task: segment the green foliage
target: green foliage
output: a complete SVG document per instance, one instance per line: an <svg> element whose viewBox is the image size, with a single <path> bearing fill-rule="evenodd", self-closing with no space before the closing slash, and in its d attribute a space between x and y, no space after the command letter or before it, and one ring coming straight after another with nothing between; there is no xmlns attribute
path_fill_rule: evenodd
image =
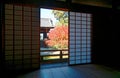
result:
<svg viewBox="0 0 120 78"><path fill-rule="evenodd" d="M55 18L57 18L55 19L59 21L55 24L58 26L62 26L63 25L68 26L68 12L66 11L54 10L51 12L53 13Z"/></svg>

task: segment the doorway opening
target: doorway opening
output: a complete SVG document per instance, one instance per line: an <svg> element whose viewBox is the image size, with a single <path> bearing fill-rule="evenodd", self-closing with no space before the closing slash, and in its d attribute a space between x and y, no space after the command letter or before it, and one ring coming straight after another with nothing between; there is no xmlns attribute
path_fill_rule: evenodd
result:
<svg viewBox="0 0 120 78"><path fill-rule="evenodd" d="M68 54L69 54L68 49L68 11L56 10L50 9L40 8L40 64L42 68L57 67L68 65L68 57L69 59Z"/></svg>

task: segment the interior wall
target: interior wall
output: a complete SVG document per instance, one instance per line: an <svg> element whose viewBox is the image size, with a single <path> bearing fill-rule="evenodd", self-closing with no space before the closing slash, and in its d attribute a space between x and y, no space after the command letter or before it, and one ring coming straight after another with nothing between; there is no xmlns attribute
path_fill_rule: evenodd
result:
<svg viewBox="0 0 120 78"><path fill-rule="evenodd" d="M3 5L4 4L0 3L0 31L1 35L0 33L1 39L0 37L1 45L0 58L0 70L2 68L4 59L2 58L4 58L3 51L3 34L1 33L4 33L3 28Z"/></svg>
<svg viewBox="0 0 120 78"><path fill-rule="evenodd" d="M0 3L0 30L1 31L2 31L2 27L1 26L2 26L2 22L1 21L2 21L1 16L2 18L2 7ZM2 57L1 59L2 56L1 55L2 53L0 51L0 63L1 65L1 61ZM2 39L2 35L0 35L1 37ZM1 38L1 42L2 44L2 40ZM1 32L0 32L0 33L3 33ZM1 44L1 46L2 46L2 45Z"/></svg>
<svg viewBox="0 0 120 78"><path fill-rule="evenodd" d="M120 56L119 51L120 53L119 45L120 35L118 34L120 34L119 30L120 22L119 18L120 20L120 10L115 10L113 13L113 17L114 21L112 21L113 25L112 29L113 31L112 35L113 47L112 45L113 51L112 56L113 56L115 61L113 61L112 66L115 66L113 67L119 70L120 70L120 63L119 58L120 60Z"/></svg>
<svg viewBox="0 0 120 78"><path fill-rule="evenodd" d="M109 56L111 52L112 48L112 38L111 40L112 36L112 32L111 27L112 25L111 24L112 20L110 20L111 18L110 19L110 14L103 12L99 13L95 13L93 19L93 51L95 55L93 55L94 59L93 60L97 63L107 63L105 64L109 63L110 57Z"/></svg>
<svg viewBox="0 0 120 78"><path fill-rule="evenodd" d="M118 50L119 52L118 48L117 43L118 45L118 35L119 37L118 32L119 21L120 20L116 20L117 17L119 19L120 18L119 12L116 12L116 10L114 14L112 10L107 10L106 8L106 10L94 13L93 22L93 57L92 55L93 59L93 63L98 64L100 64L108 66L116 69L120 69L119 67L120 63L118 60L119 58ZM111 20L114 19L114 21Z"/></svg>

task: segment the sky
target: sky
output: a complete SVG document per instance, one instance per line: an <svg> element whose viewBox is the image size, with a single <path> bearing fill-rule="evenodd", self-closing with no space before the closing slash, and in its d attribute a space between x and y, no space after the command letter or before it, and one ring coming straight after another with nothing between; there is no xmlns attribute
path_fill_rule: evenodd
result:
<svg viewBox="0 0 120 78"><path fill-rule="evenodd" d="M40 17L43 18L51 18L53 22L54 26L55 25L56 19L55 19L53 14L52 13L52 9L47 9L41 8L41 13Z"/></svg>

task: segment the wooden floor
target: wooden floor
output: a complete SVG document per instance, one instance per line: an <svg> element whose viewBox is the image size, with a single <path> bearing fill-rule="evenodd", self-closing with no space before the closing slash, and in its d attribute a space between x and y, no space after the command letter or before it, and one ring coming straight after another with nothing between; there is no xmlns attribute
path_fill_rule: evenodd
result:
<svg viewBox="0 0 120 78"><path fill-rule="evenodd" d="M81 65L71 66L59 67L44 69L42 69L31 72L30 73L18 76L17 78L120 78L120 72L114 70L104 66L98 65L89 64L87 65Z"/></svg>
<svg viewBox="0 0 120 78"><path fill-rule="evenodd" d="M40 68L43 69L56 68L64 67L68 66L68 63L66 62L59 63L61 62L57 63L51 63L45 64L41 64Z"/></svg>

